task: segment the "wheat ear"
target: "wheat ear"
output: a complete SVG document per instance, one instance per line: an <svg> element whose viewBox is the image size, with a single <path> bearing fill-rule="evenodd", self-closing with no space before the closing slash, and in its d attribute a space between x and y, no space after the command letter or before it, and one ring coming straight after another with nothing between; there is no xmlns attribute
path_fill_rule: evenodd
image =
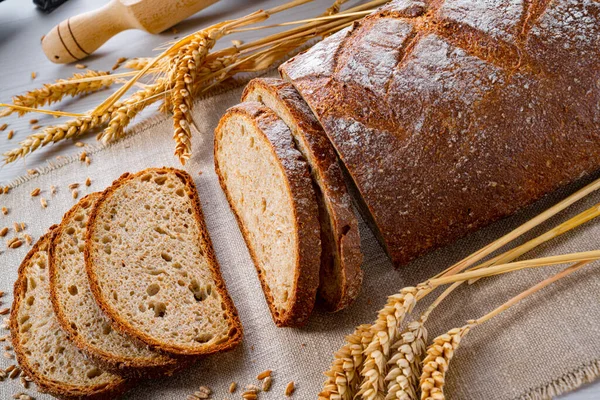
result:
<svg viewBox="0 0 600 400"><path fill-rule="evenodd" d="M358 384L358 375L356 372L356 366L362 364L363 354L363 343L367 340L371 325L365 324L359 326L355 332L345 337L346 344L335 354L335 360L330 370L325 372L326 380L323 386L323 390L319 394L319 400L352 400L356 393L356 388Z"/></svg>
<svg viewBox="0 0 600 400"><path fill-rule="evenodd" d="M23 157L39 148L51 143L55 143L64 139L73 139L93 129L103 125L110 119L110 108L109 111L103 115L99 116L90 116L78 117L64 124L48 127L40 131L30 135L20 142L18 147L3 154L4 162L9 163Z"/></svg>
<svg viewBox="0 0 600 400"><path fill-rule="evenodd" d="M513 306L523 299L570 274L586 266L591 261L581 261L546 279L516 296L486 315L476 320L470 320L467 324L460 328L455 328L440 336L434 339L433 344L428 347L426 353L427 355L423 361L422 368L422 373L420 379L421 400L445 400L444 389L446 374L449 368L449 364L458 348L462 338L473 328L487 321Z"/></svg>
<svg viewBox="0 0 600 400"><path fill-rule="evenodd" d="M54 83L50 84L46 84L41 88L30 91L24 94L13 97L13 105L28 108L37 108L57 102L68 96L73 96L95 92L108 87L115 83L115 79L111 77L109 72L95 71L90 70L84 73L74 74L71 78L58 80ZM9 106L0 112L0 117L8 116L15 112L22 116L29 111L22 108L14 108ZM87 78L100 78L91 81L79 82L79 80Z"/></svg>
<svg viewBox="0 0 600 400"><path fill-rule="evenodd" d="M191 154L191 132L190 125L192 122L191 111L193 102L192 99L193 87L195 80L198 67L203 64L208 53L214 46L217 40L223 35L223 31L216 30L212 31L201 31L196 33L188 45L183 48L177 63L174 89L171 98L173 109L173 115L174 131L173 138L176 143L175 154L183 165L188 160Z"/></svg>

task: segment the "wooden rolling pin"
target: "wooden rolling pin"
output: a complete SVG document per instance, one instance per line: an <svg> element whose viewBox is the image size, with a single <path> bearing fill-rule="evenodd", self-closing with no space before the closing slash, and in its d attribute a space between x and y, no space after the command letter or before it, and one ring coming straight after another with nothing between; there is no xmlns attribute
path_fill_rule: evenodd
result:
<svg viewBox="0 0 600 400"><path fill-rule="evenodd" d="M141 29L153 34L161 32L219 0L111 0L108 4L96 10L75 16L62 22L51 30L42 40L42 48L48 59L56 63L70 63L87 57L113 36L124 30L131 29Z"/></svg>

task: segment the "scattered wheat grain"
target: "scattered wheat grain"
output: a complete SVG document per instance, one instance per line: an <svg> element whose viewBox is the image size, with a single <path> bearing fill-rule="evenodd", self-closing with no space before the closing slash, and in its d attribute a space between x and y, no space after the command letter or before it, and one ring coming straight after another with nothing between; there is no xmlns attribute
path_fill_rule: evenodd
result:
<svg viewBox="0 0 600 400"><path fill-rule="evenodd" d="M5 227L0 230L0 237L5 237L8 232L9 228L7 227Z"/></svg>
<svg viewBox="0 0 600 400"><path fill-rule="evenodd" d="M73 183L68 186L69 188L69 189L73 190L78 188L79 187L79 183Z"/></svg>
<svg viewBox="0 0 600 400"><path fill-rule="evenodd" d="M0 291L0 298L2 298L5 294L5 292L4 291Z"/></svg>
<svg viewBox="0 0 600 400"><path fill-rule="evenodd" d="M14 130L10 130L8 133L7 138L9 140L11 140L13 138L14 134Z"/></svg>
<svg viewBox="0 0 600 400"><path fill-rule="evenodd" d="M24 234L24 238L26 242L27 245L31 245L33 241L31 236L28 234Z"/></svg>
<svg viewBox="0 0 600 400"><path fill-rule="evenodd" d="M23 375L21 375L20 380L20 382L24 389L28 389L29 387L29 383L25 378Z"/></svg>
<svg viewBox="0 0 600 400"><path fill-rule="evenodd" d="M40 188L36 188L29 194L33 197L35 197L39 195L41 191L41 189Z"/></svg>
<svg viewBox="0 0 600 400"><path fill-rule="evenodd" d="M91 184L91 179L88 177L87 176L85 183L85 185L89 187Z"/></svg>
<svg viewBox="0 0 600 400"><path fill-rule="evenodd" d="M86 156L84 162L85 160L86 165L89 166L91 162L91 160L89 156Z"/></svg>
<svg viewBox="0 0 600 400"><path fill-rule="evenodd" d="M3 358L10 359L14 359L14 354L8 352L4 352L3 356L5 357Z"/></svg>
<svg viewBox="0 0 600 400"><path fill-rule="evenodd" d="M116 62L113 66L112 69L113 71L119 68L123 62L127 61L127 58L125 57L119 57Z"/></svg>
<svg viewBox="0 0 600 400"><path fill-rule="evenodd" d="M6 207L2 207L2 209L1 210L3 215L7 215L8 213L8 209Z"/></svg>
<svg viewBox="0 0 600 400"><path fill-rule="evenodd" d="M29 123L32 125L36 124L38 123L38 119L30 119Z"/></svg>
<svg viewBox="0 0 600 400"><path fill-rule="evenodd" d="M31 128L32 130L36 131L40 129L41 127L41 125L32 125Z"/></svg>
<svg viewBox="0 0 600 400"><path fill-rule="evenodd" d="M21 226L16 222L13 223L13 227L15 231L16 233L17 231L17 233L21 231Z"/></svg>
<svg viewBox="0 0 600 400"><path fill-rule="evenodd" d="M15 238L16 240L10 243L9 248L14 249L18 248L22 245L22 241L20 239L16 238ZM1 312L0 315L2 315Z"/></svg>
<svg viewBox="0 0 600 400"><path fill-rule="evenodd" d="M43 208L47 208L47 203L46 199L42 197L41 199L40 197L40 203Z"/></svg>
<svg viewBox="0 0 600 400"><path fill-rule="evenodd" d="M239 40L231 40L231 44L232 42L233 46L236 46L237 47L242 45L243 43L243 41Z"/></svg>
<svg viewBox="0 0 600 400"><path fill-rule="evenodd" d="M252 392L256 393L260 392L261 389L256 385L252 384L248 384L247 386L246 384L245 391L248 392Z"/></svg>
<svg viewBox="0 0 600 400"><path fill-rule="evenodd" d="M75 145L77 147L83 147L86 145L82 142L76 142Z"/></svg>
<svg viewBox="0 0 600 400"><path fill-rule="evenodd" d="M199 387L199 391L208 395L209 395L213 392L212 391L209 387L203 385Z"/></svg>
<svg viewBox="0 0 600 400"><path fill-rule="evenodd" d="M25 230L26 228L26 224L23 222L21 222L20 225L21 230Z"/></svg>
<svg viewBox="0 0 600 400"><path fill-rule="evenodd" d="M35 175L39 172L37 170L33 169L28 169L27 172L28 175Z"/></svg>
<svg viewBox="0 0 600 400"><path fill-rule="evenodd" d="M272 372L271 370L266 370L257 375L257 380L262 380L267 377L270 377Z"/></svg>
<svg viewBox="0 0 600 400"><path fill-rule="evenodd" d="M31 78L32 80L36 79L37 75L37 73L35 72L31 72Z"/></svg>
<svg viewBox="0 0 600 400"><path fill-rule="evenodd" d="M205 399L209 399L210 395L206 393L199 391L195 391L193 395L198 399L205 400Z"/></svg>
<svg viewBox="0 0 600 400"><path fill-rule="evenodd" d="M289 397L294 393L295 389L295 383L292 381L288 383L285 389L285 396Z"/></svg>
<svg viewBox="0 0 600 400"><path fill-rule="evenodd" d="M50 191L52 195L56 194L56 186L52 185L50 187Z"/></svg>
<svg viewBox="0 0 600 400"><path fill-rule="evenodd" d="M0 310L0 315L7 315L10 311L10 309L8 308L4 308Z"/></svg>
<svg viewBox="0 0 600 400"><path fill-rule="evenodd" d="M6 123L2 123L4 124L0 125L0 131L4 131L8 126L8 124Z"/></svg>
<svg viewBox="0 0 600 400"><path fill-rule="evenodd" d="M21 373L22 372L20 368L16 367L10 372L9 377L9 378L14 379L18 377Z"/></svg>
<svg viewBox="0 0 600 400"><path fill-rule="evenodd" d="M78 192L77 190L73 190L72 193L72 197L73 199L77 199L78 197Z"/></svg>
<svg viewBox="0 0 600 400"><path fill-rule="evenodd" d="M10 187L9 186L5 186L3 190L4 195L5 194L8 194L10 190Z"/></svg>
<svg viewBox="0 0 600 400"><path fill-rule="evenodd" d="M13 364L9 365L5 370L5 372L8 373L12 372L17 366Z"/></svg>
<svg viewBox="0 0 600 400"><path fill-rule="evenodd" d="M87 158L87 153L84 151L80 154L79 159L81 161L85 161L86 156Z"/></svg>
<svg viewBox="0 0 600 400"><path fill-rule="evenodd" d="M237 387L237 383L235 382L231 382L230 386L229 384L229 390L228 388L229 393L234 393L236 391Z"/></svg>
<svg viewBox="0 0 600 400"><path fill-rule="evenodd" d="M256 393L247 391L247 392L242 393L241 397L246 400L255 400L259 397L258 396Z"/></svg>
<svg viewBox="0 0 600 400"><path fill-rule="evenodd" d="M80 69L86 69L87 67L87 65L81 64L77 64L76 63L75 68Z"/></svg>
<svg viewBox="0 0 600 400"><path fill-rule="evenodd" d="M271 376L268 376L264 378L262 385L262 391L267 392L270 390L272 384L272 380Z"/></svg>

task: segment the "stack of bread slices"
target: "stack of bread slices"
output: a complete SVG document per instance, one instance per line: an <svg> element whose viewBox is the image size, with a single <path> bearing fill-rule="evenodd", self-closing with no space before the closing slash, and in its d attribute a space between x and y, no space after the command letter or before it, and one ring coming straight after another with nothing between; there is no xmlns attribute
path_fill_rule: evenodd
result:
<svg viewBox="0 0 600 400"><path fill-rule="evenodd" d="M214 146L215 168L231 208L235 214L257 270L273 319L278 326L298 326L305 323L317 300L321 302L328 311L337 311L345 308L358 296L362 280L360 241L357 221L336 152L311 110L291 84L279 79L253 79L245 89L241 104L229 109L216 129Z"/></svg>
<svg viewBox="0 0 600 400"><path fill-rule="evenodd" d="M201 356L232 348L241 341L242 328L235 308L226 290L204 221L196 189L191 177L185 172L167 168L156 168L122 176L103 192L90 194L79 201L64 217L61 223L39 239L21 264L15 288L11 319L11 334L20 367L42 390L61 398L113 399L140 378L172 373L188 365Z"/></svg>

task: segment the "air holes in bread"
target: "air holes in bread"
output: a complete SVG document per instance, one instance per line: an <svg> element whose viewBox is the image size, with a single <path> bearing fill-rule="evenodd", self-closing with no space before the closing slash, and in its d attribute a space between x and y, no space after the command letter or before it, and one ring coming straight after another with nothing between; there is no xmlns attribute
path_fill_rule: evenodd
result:
<svg viewBox="0 0 600 400"><path fill-rule="evenodd" d="M29 296L26 301L26 303L28 306L32 306L34 304L35 298L33 296Z"/></svg>
<svg viewBox="0 0 600 400"><path fill-rule="evenodd" d="M102 333L105 335L107 335L111 333L112 329L112 327L107 323L103 323L102 328Z"/></svg>
<svg viewBox="0 0 600 400"><path fill-rule="evenodd" d="M167 176L159 176L154 179L154 182L159 185L163 185L166 181L167 180Z"/></svg>
<svg viewBox="0 0 600 400"><path fill-rule="evenodd" d="M214 336L213 335L208 333L203 333L205 334L200 334L194 338L194 340L200 343L206 343L210 341Z"/></svg>
<svg viewBox="0 0 600 400"><path fill-rule="evenodd" d="M87 378L92 379L97 377L101 375L103 373L97 368L93 368L89 370L88 370L86 374Z"/></svg>
<svg viewBox="0 0 600 400"><path fill-rule="evenodd" d="M166 304L161 302L150 302L149 305L149 309L153 309L155 317L160 317L160 318L164 317L164 316L166 312Z"/></svg>
<svg viewBox="0 0 600 400"><path fill-rule="evenodd" d="M162 259L168 262L172 261L172 256L169 254L165 252L162 252L161 255Z"/></svg>
<svg viewBox="0 0 600 400"><path fill-rule="evenodd" d="M35 280L31 277L29 279L29 290L34 290L37 286L37 284Z"/></svg>
<svg viewBox="0 0 600 400"><path fill-rule="evenodd" d="M176 194L181 197L184 197L185 195L184 189L180 188L176 190Z"/></svg>
<svg viewBox="0 0 600 400"><path fill-rule="evenodd" d="M149 296L155 296L160 290L160 286L157 284L152 284L147 287L146 292L148 295Z"/></svg>
<svg viewBox="0 0 600 400"><path fill-rule="evenodd" d="M106 244L103 249L106 254L110 255L112 251L111 246L108 244Z"/></svg>
<svg viewBox="0 0 600 400"><path fill-rule="evenodd" d="M152 177L152 175L150 174L145 174L145 175L141 177L141 181L145 182L149 181Z"/></svg>
<svg viewBox="0 0 600 400"><path fill-rule="evenodd" d="M73 235L75 233L75 229L76 228L70 227L66 229L66 233L70 235Z"/></svg>
<svg viewBox="0 0 600 400"><path fill-rule="evenodd" d="M68 292L73 296L77 295L78 293L78 289L76 285L72 285L68 287Z"/></svg>

